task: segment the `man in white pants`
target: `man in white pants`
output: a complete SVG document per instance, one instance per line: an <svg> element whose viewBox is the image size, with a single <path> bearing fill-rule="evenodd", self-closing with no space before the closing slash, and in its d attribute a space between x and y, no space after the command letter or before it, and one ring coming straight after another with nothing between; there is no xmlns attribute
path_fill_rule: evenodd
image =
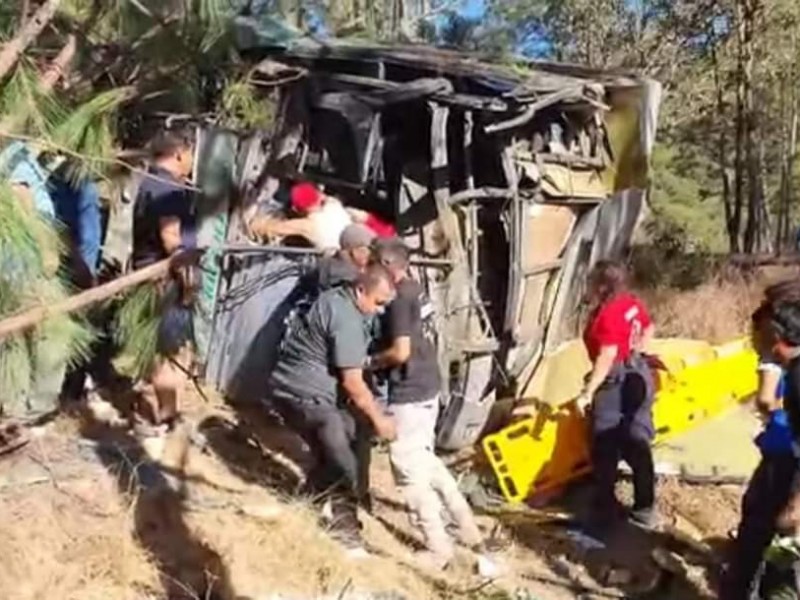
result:
<svg viewBox="0 0 800 600"><path fill-rule="evenodd" d="M397 292L384 317L383 330L384 339L383 349L371 360L373 368L389 369L389 411L395 422L397 437L389 446L389 454L396 483L402 489L413 523L423 531L427 550L422 558L431 566L443 568L453 559L454 544L447 532L442 510L443 506L459 529L461 543L477 550L482 546L482 536L476 524L472 510L461 493L453 476L434 452L435 428L439 410L440 378L432 328L431 309L424 300L422 287L408 274L409 250L399 239L379 242L376 251L377 261L387 268L394 278Z"/></svg>

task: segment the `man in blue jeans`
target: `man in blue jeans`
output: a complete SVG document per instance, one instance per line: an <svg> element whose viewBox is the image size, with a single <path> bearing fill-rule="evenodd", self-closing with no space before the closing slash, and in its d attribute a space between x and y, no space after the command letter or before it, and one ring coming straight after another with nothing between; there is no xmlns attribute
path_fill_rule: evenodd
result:
<svg viewBox="0 0 800 600"><path fill-rule="evenodd" d="M48 182L48 189L53 200L57 220L63 228L67 251L65 268L67 277L77 290L86 290L96 285L102 244L102 224L99 189L92 180L72 181L67 172L68 162L51 176ZM103 339L93 344L91 357L67 371L62 389L62 401L80 400L84 393L87 374L91 374L95 380L108 380L111 370L107 357L101 357ZM103 309L95 307L89 314L89 319L95 328L103 330Z"/></svg>

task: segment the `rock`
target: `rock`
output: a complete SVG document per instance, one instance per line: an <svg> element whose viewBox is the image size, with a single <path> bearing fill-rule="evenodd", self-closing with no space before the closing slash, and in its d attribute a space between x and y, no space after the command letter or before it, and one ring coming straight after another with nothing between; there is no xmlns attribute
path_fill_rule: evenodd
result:
<svg viewBox="0 0 800 600"><path fill-rule="evenodd" d="M258 503L260 504L252 504L239 507L239 512L244 515L260 520L269 521L274 521L278 519L283 515L283 511L281 507L276 505L269 505Z"/></svg>

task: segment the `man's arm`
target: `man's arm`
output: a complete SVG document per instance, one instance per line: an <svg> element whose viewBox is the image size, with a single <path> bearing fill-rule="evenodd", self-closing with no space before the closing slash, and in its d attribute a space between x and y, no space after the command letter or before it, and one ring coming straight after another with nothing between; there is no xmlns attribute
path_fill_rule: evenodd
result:
<svg viewBox="0 0 800 600"><path fill-rule="evenodd" d="M251 231L257 236L262 238L266 238L274 236L286 237L291 236L300 236L312 243L316 243L313 225L310 219L306 218L289 219L285 220L277 219L273 217L257 217L251 222L250 227Z"/></svg>
<svg viewBox="0 0 800 600"><path fill-rule="evenodd" d="M170 255L177 251L181 245L181 221L179 217L173 216L159 217L159 232L162 245L166 253Z"/></svg>
<svg viewBox="0 0 800 600"><path fill-rule="evenodd" d="M337 370L343 390L359 411L367 417L380 437L389 440L395 439L395 432L393 422L389 417L385 416L375 400L371 390L364 380L363 366L367 357L367 342L365 338L363 322L359 317L334 311L332 315L329 332L333 367Z"/></svg>
<svg viewBox="0 0 800 600"><path fill-rule="evenodd" d="M362 368L346 368L340 370L340 380L344 390L353 403L370 421L379 437L391 441L397 436L392 420L385 416L376 402L370 389L364 380Z"/></svg>
<svg viewBox="0 0 800 600"><path fill-rule="evenodd" d="M777 365L761 365L758 370L758 385L756 399L756 405L758 410L763 414L767 414L775 410L780 407L780 398L778 398L776 393L782 374L781 368Z"/></svg>
<svg viewBox="0 0 800 600"><path fill-rule="evenodd" d="M346 212L347 212L354 223L365 224L369 217L369 213L363 210L350 207L345 207Z"/></svg>
<svg viewBox="0 0 800 600"><path fill-rule="evenodd" d="M173 255L182 245L182 234L181 227L182 219L187 213L187 197L182 190L173 190L155 197L151 200L153 216L158 218L159 235L162 247L168 255Z"/></svg>
<svg viewBox="0 0 800 600"><path fill-rule="evenodd" d="M394 337L390 346L384 350L375 355L372 359L371 365L378 369L388 368L403 365L409 360L411 353L411 340L409 336Z"/></svg>
<svg viewBox="0 0 800 600"><path fill-rule="evenodd" d="M418 311L418 300L401 293L389 304L386 322L388 326L388 337L390 341L389 347L372 357L371 365L376 368L388 368L403 365L411 358L411 335L413 326L415 306Z"/></svg>

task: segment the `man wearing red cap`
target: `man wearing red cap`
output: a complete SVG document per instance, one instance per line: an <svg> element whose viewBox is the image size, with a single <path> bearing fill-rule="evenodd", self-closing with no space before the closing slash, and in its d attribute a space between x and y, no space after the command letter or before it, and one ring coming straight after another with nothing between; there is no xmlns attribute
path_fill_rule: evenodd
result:
<svg viewBox="0 0 800 600"><path fill-rule="evenodd" d="M273 237L300 236L319 249L339 249L340 236L346 227L353 223L361 223L368 227L379 237L394 236L394 228L369 212L344 207L338 199L325 195L313 183L303 182L295 185L290 192L290 203L293 211L301 216L297 218L283 220L270 217L257 218L251 225L251 231L260 237Z"/></svg>
<svg viewBox="0 0 800 600"><path fill-rule="evenodd" d="M290 194L290 203L293 211L298 214L300 218L280 219L272 217L262 217L255 219L251 226L253 233L263 238L296 236L304 238L315 247L321 249L338 249L340 235L347 225L352 224L352 219L342 204L336 199L325 195L310 183L299 183L292 188Z"/></svg>

